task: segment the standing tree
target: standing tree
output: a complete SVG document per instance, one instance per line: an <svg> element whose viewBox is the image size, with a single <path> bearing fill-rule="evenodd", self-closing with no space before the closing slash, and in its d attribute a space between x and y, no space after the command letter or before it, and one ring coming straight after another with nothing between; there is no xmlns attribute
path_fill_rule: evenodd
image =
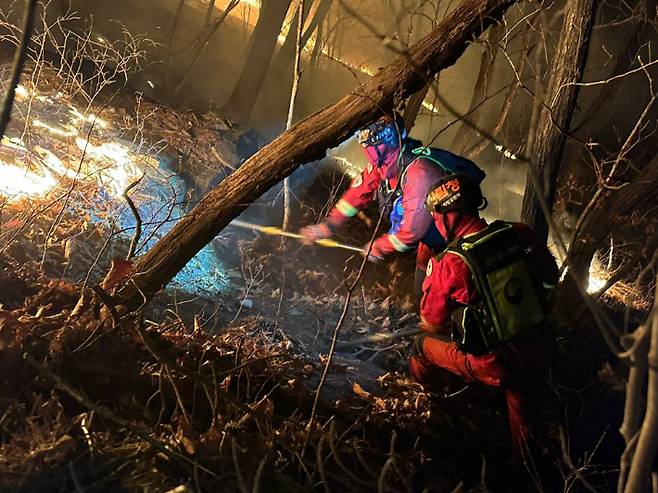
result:
<svg viewBox="0 0 658 493"><path fill-rule="evenodd" d="M432 83L432 79L430 79L420 90L410 96L407 101L404 109L403 118L407 131L410 132L414 125L423 103L426 97ZM438 84L438 78L437 80L437 86Z"/></svg>
<svg viewBox="0 0 658 493"><path fill-rule="evenodd" d="M296 38L295 43L296 46L295 51L292 86L287 118L286 125L286 131L292 126L297 95L302 72L301 66L302 44L302 31L304 22L305 0L299 0L299 4L297 12ZM282 226L283 230L288 230L290 222L291 212L291 199L290 182L289 177L285 177L283 186L284 198L283 205L284 209Z"/></svg>
<svg viewBox="0 0 658 493"><path fill-rule="evenodd" d="M474 90L468 110L469 119L473 126L478 127L483 105L487 97L493 77L494 69L498 51L498 45L505 33L505 26L499 24L491 28L488 33L481 59L479 72L475 85ZM459 154L463 154L466 149L470 147L472 138L472 132L469 126L462 124L458 130L452 143L451 147L453 151Z"/></svg>
<svg viewBox="0 0 658 493"><path fill-rule="evenodd" d="M288 67L294 60L297 43L297 32L300 26L300 17L303 19L301 25L302 29L308 17L313 1L311 0L306 0L304 3L304 10L302 12L297 8L290 24L288 32L284 41L274 57L273 64ZM306 33L308 31L304 31L303 39L307 40Z"/></svg>
<svg viewBox="0 0 658 493"><path fill-rule="evenodd" d="M562 31L552 66L553 70L547 89L545 102L541 112L533 147L529 152L534 162L534 169L529 169L523 203L522 220L535 230L539 239L545 241L548 237L548 227L546 219L541 210L537 194L542 194L551 209L555 198L556 183L567 134L569 130L579 91L579 86L587 56L597 0L574 0L567 2ZM533 172L539 177L539 191L533 185Z"/></svg>
<svg viewBox="0 0 658 493"><path fill-rule="evenodd" d="M248 51L242 71L226 104L224 110L229 118L238 123L246 123L255 105L256 101L264 82L277 42L287 12L292 0L263 0L257 23L251 37Z"/></svg>

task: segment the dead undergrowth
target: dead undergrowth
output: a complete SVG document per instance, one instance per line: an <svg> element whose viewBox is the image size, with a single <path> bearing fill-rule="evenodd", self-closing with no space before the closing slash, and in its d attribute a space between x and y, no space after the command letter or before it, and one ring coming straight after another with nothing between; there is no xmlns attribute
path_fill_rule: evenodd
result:
<svg viewBox="0 0 658 493"><path fill-rule="evenodd" d="M183 483L198 491L220 487L225 491L294 491L314 489L321 483L335 490L404 489L417 481L424 462L422 440L436 437L441 428L431 425L430 405L426 395L389 374L380 379L380 397L359 389L334 402L323 401L321 426L311 431L309 443L303 450L312 384L320 363L298 356L292 341L262 321L248 319L237 322L216 336L185 328L179 320L156 324L139 319L116 324L91 315L73 320L70 315L78 294L70 284L33 278L29 273L4 267L1 292L14 294L13 298L3 296L0 329L2 373L13 378L3 379L1 396L2 484L9 490L39 491L46 483L51 490L74 489L78 484L86 491L106 491L109 483L126 490L163 491ZM339 365L336 371L350 372Z"/></svg>

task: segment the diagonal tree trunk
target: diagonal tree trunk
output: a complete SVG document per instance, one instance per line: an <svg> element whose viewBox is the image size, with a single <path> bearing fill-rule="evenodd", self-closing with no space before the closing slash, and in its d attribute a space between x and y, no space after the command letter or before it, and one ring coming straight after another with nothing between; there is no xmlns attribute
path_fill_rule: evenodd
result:
<svg viewBox="0 0 658 493"><path fill-rule="evenodd" d="M328 148L336 146L360 127L380 116L382 111L389 111L411 94L418 90L440 70L453 64L463 53L474 36L478 36L490 25L500 19L513 0L467 0L449 14L441 24L418 43L371 79L337 102L322 109L296 124L250 158L243 165L207 194L195 208L172 228L169 233L138 261L131 281L117 294L117 302L133 310L139 307L167 284L185 264L236 216L258 197L293 171L301 164L320 158Z"/></svg>
<svg viewBox="0 0 658 493"><path fill-rule="evenodd" d="M320 27L324 21L330 9L332 4L332 0L320 0L313 17L310 21L306 29L303 34L302 39L302 46L305 46L312 35L316 29L320 29Z"/></svg>
<svg viewBox="0 0 658 493"><path fill-rule="evenodd" d="M210 24L215 7L215 0L210 0L206 11L206 15L204 23L204 27L206 27Z"/></svg>
<svg viewBox="0 0 658 493"><path fill-rule="evenodd" d="M242 71L226 104L224 110L229 118L238 123L244 124L248 119L255 105L256 101L264 82L277 42L287 12L292 0L263 0L262 5L257 22L251 37L248 51Z"/></svg>
<svg viewBox="0 0 658 493"><path fill-rule="evenodd" d="M522 220L536 231L538 238L546 242L548 235L548 226L540 207L537 194L542 194L546 199L548 206L552 208L555 197L556 183L567 134L569 130L579 91L578 84L581 80L587 56L597 0L570 0L567 4L562 31L553 64L553 71L548 85L545 104L540 115L535 144L529 153L534 159L535 170L529 169L527 178L522 213ZM542 189L534 190L530 173L537 173Z"/></svg>

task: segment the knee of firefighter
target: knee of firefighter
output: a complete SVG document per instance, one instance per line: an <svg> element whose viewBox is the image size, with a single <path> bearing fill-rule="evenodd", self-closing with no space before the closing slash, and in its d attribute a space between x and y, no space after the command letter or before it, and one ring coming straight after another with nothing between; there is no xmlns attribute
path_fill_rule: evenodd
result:
<svg viewBox="0 0 658 493"><path fill-rule="evenodd" d="M495 353L486 353L488 354L478 356L470 355L467 356L467 367L473 378L489 386L498 387L506 387L509 383L509 376L505 370L501 366Z"/></svg>
<svg viewBox="0 0 658 493"><path fill-rule="evenodd" d="M412 378L417 382L421 384L428 384L428 375L430 371L430 366L424 358L412 355L409 360L409 373Z"/></svg>
<svg viewBox="0 0 658 493"><path fill-rule="evenodd" d="M426 336L425 334L420 334L415 336L413 341L412 350L412 357L420 358L424 358L423 342Z"/></svg>

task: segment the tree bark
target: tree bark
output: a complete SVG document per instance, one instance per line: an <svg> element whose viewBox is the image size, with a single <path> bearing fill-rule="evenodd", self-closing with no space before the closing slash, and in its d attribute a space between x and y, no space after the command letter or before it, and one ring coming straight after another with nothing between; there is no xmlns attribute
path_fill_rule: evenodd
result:
<svg viewBox="0 0 658 493"><path fill-rule="evenodd" d="M562 31L553 64L554 70L548 84L546 103L541 112L535 144L530 153L534 160L534 169L530 169L526 185L522 213L522 220L534 229L540 241L546 242L548 237L548 225L539 205L537 195L542 193L551 209L555 200L556 183L567 134L574 111L579 91L578 84L581 80L587 56L597 0L571 0L567 4ZM533 172L538 174L543 190L534 190L530 176Z"/></svg>
<svg viewBox="0 0 658 493"><path fill-rule="evenodd" d="M230 13L234 9L238 6L240 0L231 0L227 5L221 15L213 21L212 25L209 25L204 29L205 33L200 36L199 44L195 53L192 58L192 60L181 78L174 91L174 95L178 95L186 84L188 79L193 73L204 49L207 47L211 39L216 33Z"/></svg>
<svg viewBox="0 0 658 493"><path fill-rule="evenodd" d="M494 113L495 118L491 135L496 138L505 134L509 114L516 100L521 85L517 82L511 85L505 96L504 101L500 109ZM532 51L531 43L533 38L532 34L538 31L538 26L541 21L541 12L524 29L522 37L522 51L516 66L519 74L523 74L526 68L529 53ZM474 160L491 144L489 140L482 136L470 145L464 148L463 155L467 156L469 159ZM490 125L485 120L484 115L479 116L481 128L488 128Z"/></svg>
<svg viewBox="0 0 658 493"><path fill-rule="evenodd" d="M167 55L165 65L165 86L167 94L170 95L170 75L172 58L174 50L174 41L176 32L185 4L185 0L179 0L176 10L173 23L168 42L167 51Z"/></svg>
<svg viewBox="0 0 658 493"><path fill-rule="evenodd" d="M37 0L27 0L25 4L22 22L22 32L19 44L15 51L12 63L11 71L11 75L0 113L0 137L4 137L8 125L10 121L15 97L15 91L20 79L23 68L25 64L28 49L36 15L38 4Z"/></svg>
<svg viewBox="0 0 658 493"><path fill-rule="evenodd" d="M320 0L313 17L310 21L306 29L303 34L302 39L302 46L305 46L315 30L320 28L326 17L330 9L332 4L332 0Z"/></svg>
<svg viewBox="0 0 658 493"><path fill-rule="evenodd" d="M193 256L254 200L297 168L300 164L318 159L323 156L328 148L336 146L358 129L381 115L383 111L389 111L411 94L419 89L440 70L453 64L463 53L473 38L478 36L490 25L499 19L514 0L467 0L448 15L442 23L422 40L371 79L337 102L318 111L299 122L251 157L238 169L207 194L191 212L180 220L160 241L137 262L134 274L129 283L118 293L116 301L132 309L138 308L166 285Z"/></svg>
<svg viewBox="0 0 658 493"><path fill-rule="evenodd" d="M292 0L264 0L259 15L258 19L250 40L250 44L243 69L225 106L224 110L228 117L235 122L242 124L246 123L255 105L256 101L264 82L286 14Z"/></svg>
<svg viewBox="0 0 658 493"><path fill-rule="evenodd" d="M204 23L204 27L206 27L211 24L210 23L212 19L213 12L215 8L215 0L210 0L206 11L206 15Z"/></svg>
<svg viewBox="0 0 658 493"><path fill-rule="evenodd" d="M315 39L315 43L310 57L309 65L312 70L312 75L319 67L320 56L322 52L322 44L324 41L324 22L321 22L317 28L317 34Z"/></svg>
<svg viewBox="0 0 658 493"><path fill-rule="evenodd" d="M274 65L281 65L287 67L294 59L296 46L297 46L297 33L299 26L300 12L297 8L296 12L290 24L289 30L283 43L277 52L274 58ZM302 14L302 30L313 2L312 0L307 0L305 3L304 10ZM301 40L308 39L304 35ZM301 47L305 46L304 42Z"/></svg>
<svg viewBox="0 0 658 493"><path fill-rule="evenodd" d="M505 33L505 26L501 24L491 27L488 34L486 46L482 54L478 76L468 110L468 116L469 120L475 127L479 127L479 121L482 110L483 103L486 98L492 79L498 48L498 44ZM452 143L451 148L458 154L463 154L466 149L471 145L471 140L469 136L472 132L471 128L463 124L458 129Z"/></svg>
<svg viewBox="0 0 658 493"><path fill-rule="evenodd" d="M618 493L622 493L625 485L631 458L634 439L641 425L644 412L644 390L647 377L648 363L647 358L651 332L651 322L649 319L646 326L642 326L637 329L631 343L634 347L629 348L631 352L629 359L630 367L626 385L626 390L623 421L619 430L627 447L621 457L618 487Z"/></svg>
<svg viewBox="0 0 658 493"><path fill-rule="evenodd" d="M290 129L293 121L295 106L299 85L302 73L301 67L302 43L302 33L304 22L305 0L299 0L298 13L297 12L298 20L296 27L295 51L293 73L293 78L291 90L291 94L286 124L286 130ZM291 199L290 182L289 177L285 177L283 185L283 214L282 229L285 231L289 230L291 214Z"/></svg>
<svg viewBox="0 0 658 493"><path fill-rule="evenodd" d="M648 34L647 30L652 27L655 20L657 4L656 0L638 0L631 14L633 22L628 30L625 40L619 52L615 58L616 62L608 77L620 76L630 69L644 43L646 42ZM575 127L573 131L588 137L598 134L601 130L610 124L610 113L602 115L601 109L612 105L606 105L607 102L613 101L617 92L623 85L623 79L611 82L603 85L593 101L586 110L582 112L581 120Z"/></svg>
<svg viewBox="0 0 658 493"><path fill-rule="evenodd" d="M414 125L418 115L432 83L432 79L430 79L420 90L410 96L407 101L403 114L403 118L407 132L410 132Z"/></svg>

